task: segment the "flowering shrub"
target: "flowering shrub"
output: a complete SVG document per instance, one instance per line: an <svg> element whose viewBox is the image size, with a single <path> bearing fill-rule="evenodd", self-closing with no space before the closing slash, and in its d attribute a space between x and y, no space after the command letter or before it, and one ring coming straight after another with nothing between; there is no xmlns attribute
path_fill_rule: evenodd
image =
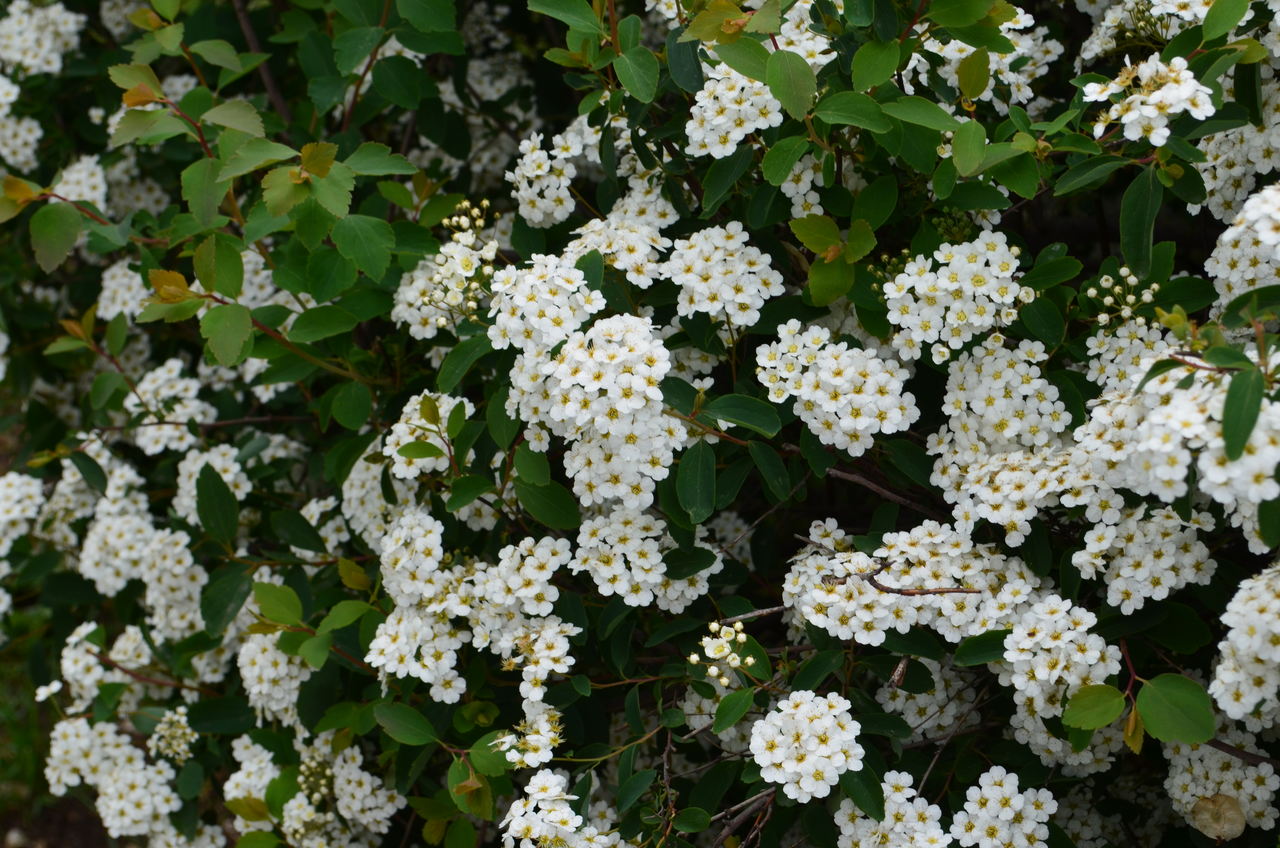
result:
<svg viewBox="0 0 1280 848"><path fill-rule="evenodd" d="M92 803L110 836L156 846L770 846L1141 846L1275 841L1280 609L1280 188L1270 182L1280 149L1280 6L1270 0L1083 0L1018 7L1002 0L529 0L528 4L442 0L12 0L0 16L0 364L13 462L0 479L0 628L49 719L47 789Z"/></svg>

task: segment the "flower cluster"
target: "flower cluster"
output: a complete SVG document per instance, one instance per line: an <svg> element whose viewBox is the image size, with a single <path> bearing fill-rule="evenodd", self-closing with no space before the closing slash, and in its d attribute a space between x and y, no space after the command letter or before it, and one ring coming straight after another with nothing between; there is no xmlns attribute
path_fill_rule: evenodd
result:
<svg viewBox="0 0 1280 848"><path fill-rule="evenodd" d="M749 655L744 657L737 652L740 646L745 645L747 638L743 623L737 620L732 626L722 625L718 622L710 622L709 627L711 635L703 637L700 642L702 653L692 653L688 658L691 665L706 664L706 674L725 688L730 685L729 673L740 667L751 667L755 662L755 658ZM727 667L722 671L720 663Z"/></svg>
<svg viewBox="0 0 1280 848"><path fill-rule="evenodd" d="M840 833L837 843L838 848L860 848L873 845L945 846L952 840L940 823L942 812L938 806L919 796L912 786L913 778L908 772L890 771L885 773L881 785L884 798L884 815L878 820L866 815L849 799L843 799L834 817Z"/></svg>
<svg viewBox="0 0 1280 848"><path fill-rule="evenodd" d="M147 740L148 750L153 757L165 756L179 765L183 764L191 755L191 746L200 736L189 726L187 706L183 705L165 713Z"/></svg>
<svg viewBox="0 0 1280 848"><path fill-rule="evenodd" d="M1197 538L1197 532L1213 530L1213 518L1208 512L1197 512L1186 522L1170 506L1152 509L1145 506L1124 508L1118 521L1100 523L1084 535L1085 547L1072 555L1072 562L1086 578L1102 577L1107 586L1107 602L1127 614L1142 607L1148 599L1160 600L1188 584L1208 584L1216 571L1216 563L1210 558L1208 548Z"/></svg>
<svg viewBox="0 0 1280 848"><path fill-rule="evenodd" d="M562 774L544 769L535 773L526 785L523 796L515 800L500 823L505 843L523 848L538 848L545 845L563 846L567 848L611 848L623 844L617 833L612 831L609 825L616 814L606 810L603 823L593 814L590 825L585 818L577 813L571 803L578 797L569 793L568 779ZM603 832L596 824L605 824Z"/></svg>
<svg viewBox="0 0 1280 848"><path fill-rule="evenodd" d="M1023 9L1013 5L1007 13L1008 19L999 24L999 32L1014 46L1011 51L991 52L989 60L990 82L975 99L981 102L990 102L999 114L1007 114L1009 105L1028 103L1034 99L1033 83L1047 73L1050 66L1064 51L1063 44L1049 37L1048 27L1035 26L1035 19ZM957 38L945 44L930 35L925 37L922 46L924 50L941 57L945 61L935 70L953 88L960 88L961 64L978 49ZM922 53L915 53L907 68L908 78L915 77L915 84L926 84L927 75L933 69Z"/></svg>
<svg viewBox="0 0 1280 848"><path fill-rule="evenodd" d="M1222 622L1228 629L1219 647L1220 654L1209 689L1220 710L1232 719L1243 720L1250 730L1256 731L1272 726L1280 714L1280 629L1276 613L1280 606L1280 567L1274 565L1240 584L1222 616Z"/></svg>
<svg viewBox="0 0 1280 848"><path fill-rule="evenodd" d="M1035 292L1017 282L1019 248L1010 245L1003 232L989 231L972 241L956 245L944 243L929 257L917 256L883 289L890 321L897 330L892 340L893 348L905 359L918 359L929 344L935 362L945 361L977 336L997 326L1016 320L1018 305L1034 300Z"/></svg>
<svg viewBox="0 0 1280 848"><path fill-rule="evenodd" d="M1024 846L1028 848L1045 848L1049 834L1048 822L1057 809L1057 803L1050 792L1044 789L1019 790L1019 777L996 765L981 775L977 784L967 789L964 808L955 814L949 833L960 846L977 846L981 848L1001 848L1005 846Z"/></svg>
<svg viewBox="0 0 1280 848"><path fill-rule="evenodd" d="M606 515L583 522L577 538L577 550L569 567L573 573L587 571L602 596L618 595L629 606L655 606L676 614L707 592L710 578L723 568L722 557L701 542L695 547L710 560L706 567L686 576L676 577L671 576L662 555L676 547L674 540L668 535L665 521L626 507L609 511Z"/></svg>
<svg viewBox="0 0 1280 848"><path fill-rule="evenodd" d="M0 160L19 171L30 171L38 165L37 152L38 146L43 136L43 130L38 121L31 117L11 114L11 107L19 99L21 92L19 86L0 73Z"/></svg>
<svg viewBox="0 0 1280 848"><path fill-rule="evenodd" d="M398 420L386 435L381 453L389 460L392 475L403 480L413 480L425 475L446 470L454 463L467 461L467 457L455 457L449 435L449 422L459 413L465 420L475 413L475 406L468 398L458 398L451 395L424 391L406 403Z"/></svg>
<svg viewBox="0 0 1280 848"><path fill-rule="evenodd" d="M864 750L857 740L861 727L848 712L852 703L836 694L820 696L811 691L795 690L770 712L752 725L750 751L765 780L780 784L788 797L803 802L827 796L844 772L862 770Z"/></svg>
<svg viewBox="0 0 1280 848"><path fill-rule="evenodd" d="M483 284L493 272L492 264L497 254L498 244L495 240L481 241L473 229L464 229L455 233L436 255L422 260L412 271L405 274L396 291L396 301L391 313L392 321L406 325L411 336L424 340L433 339L441 329L455 327L460 320L479 310Z"/></svg>
<svg viewBox="0 0 1280 848"><path fill-rule="evenodd" d="M1248 198L1230 226L1219 235L1216 246L1205 264L1206 273L1212 277L1219 296L1216 305L1220 309L1232 300L1257 288L1270 285L1280 271L1280 186L1269 186Z"/></svg>
<svg viewBox="0 0 1280 848"><path fill-rule="evenodd" d="M1112 121L1120 121L1125 139L1131 140L1146 139L1155 147L1163 146L1170 137L1169 120L1184 112L1202 121L1215 113L1210 89L1199 82L1187 68L1187 59L1175 56L1166 64L1157 53L1138 65L1127 64L1113 81L1086 84L1083 91L1085 102L1114 102L1105 115L1094 124L1095 138L1102 138Z"/></svg>
<svg viewBox="0 0 1280 848"><path fill-rule="evenodd" d="M0 68L17 70L27 74L56 74L63 70L64 57L78 46L80 34L88 19L86 15L70 11L60 2L37 6L28 0L14 0L8 4L4 17L0 19Z"/></svg>
<svg viewBox="0 0 1280 848"><path fill-rule="evenodd" d="M768 299L783 294L782 275L772 268L768 255L747 243L747 236L741 223L734 220L724 227L712 227L699 231L687 239L676 240L667 261L657 270L660 275L673 281L681 289L677 304L678 314L687 317L700 312L725 323L729 328L745 329L755 324L760 318L760 309Z"/></svg>
<svg viewBox="0 0 1280 848"><path fill-rule="evenodd" d="M704 65L705 82L696 95L685 130L688 141L684 151L691 156L707 156L720 160L733 154L751 134L780 125L785 117L780 103L773 96L764 82L753 80L722 63L713 67ZM794 8L807 4L798 2Z"/></svg>
<svg viewBox="0 0 1280 848"><path fill-rule="evenodd" d="M1096 634L1087 632L1098 622L1095 614L1055 595L1047 595L1024 612L1005 639L1003 661L996 665L1002 685L1012 686L1016 713L1012 722L1015 738L1032 749L1046 764L1061 765L1067 774L1084 774L1104 769L1122 740L1115 730L1103 734L1103 741L1080 752L1048 731L1043 721L1061 715L1071 694L1083 686L1101 683L1120 670L1120 651Z"/></svg>
<svg viewBox="0 0 1280 848"><path fill-rule="evenodd" d="M1203 818L1240 818L1240 829L1232 833L1214 834L1230 838L1239 834L1245 826L1269 830L1275 828L1280 812L1274 803L1276 791L1280 788L1280 776L1270 762L1245 762L1229 753L1207 745L1181 743L1166 744L1163 748L1170 765L1164 787L1175 811L1192 823ZM1227 724L1219 730L1217 738L1225 744L1248 754L1259 755L1256 736Z"/></svg>
<svg viewBox="0 0 1280 848"><path fill-rule="evenodd" d="M570 442L563 462L574 483L574 492L584 505L619 501L626 507L644 509L652 503L657 481L667 478L676 453L688 440L684 424L666 415L660 385L670 368L670 354L657 336L649 318L620 314L598 321L587 330L572 333L556 355L539 359L526 352L516 359L507 409L529 424L525 431L531 445L541 449L548 443L548 432Z"/></svg>
<svg viewBox="0 0 1280 848"><path fill-rule="evenodd" d="M827 328L813 326L806 328L795 318L778 327L778 341L757 348L757 376L775 403L794 398L793 410L822 442L857 456L869 449L875 435L907 430L920 416L913 395L903 389L910 372L895 360L882 357L876 348L861 348L844 341L835 342Z"/></svg>

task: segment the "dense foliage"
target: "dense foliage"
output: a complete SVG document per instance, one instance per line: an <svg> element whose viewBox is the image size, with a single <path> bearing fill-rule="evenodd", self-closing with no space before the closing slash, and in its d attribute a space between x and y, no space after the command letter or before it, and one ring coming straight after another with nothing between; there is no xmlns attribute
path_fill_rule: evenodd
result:
<svg viewBox="0 0 1280 848"><path fill-rule="evenodd" d="M0 358L12 465L0 478L0 628L51 723L43 779L93 805L110 835L158 846L449 846L1137 846L1274 842L1280 702L1280 548L1280 187L1269 184L1280 155L1280 1L1081 0L1016 7L1005 0L475 0L10 0L0 14Z"/></svg>

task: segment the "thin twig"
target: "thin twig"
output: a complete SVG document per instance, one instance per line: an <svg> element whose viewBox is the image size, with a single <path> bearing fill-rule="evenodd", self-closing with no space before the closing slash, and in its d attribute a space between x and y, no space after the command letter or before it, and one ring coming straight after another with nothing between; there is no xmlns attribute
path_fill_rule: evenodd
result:
<svg viewBox="0 0 1280 848"><path fill-rule="evenodd" d="M256 67L274 109L288 125L293 122L292 113L266 61ZM247 11L244 0L231 0L241 31L251 52L263 53L262 47Z"/></svg>
<svg viewBox="0 0 1280 848"><path fill-rule="evenodd" d="M858 473L836 468L827 470L828 475L855 483L895 503L915 510L929 517L944 523L950 520L948 517L929 507L897 493L874 482Z"/></svg>
<svg viewBox="0 0 1280 848"><path fill-rule="evenodd" d="M1217 739L1212 739L1204 744L1252 765L1269 764L1280 768L1280 760L1262 755L1256 754L1236 747Z"/></svg>
<svg viewBox="0 0 1280 848"><path fill-rule="evenodd" d="M720 625L732 624L739 621L743 621L751 619L784 612L787 608L786 606L778 606L754 611L719 620Z"/></svg>

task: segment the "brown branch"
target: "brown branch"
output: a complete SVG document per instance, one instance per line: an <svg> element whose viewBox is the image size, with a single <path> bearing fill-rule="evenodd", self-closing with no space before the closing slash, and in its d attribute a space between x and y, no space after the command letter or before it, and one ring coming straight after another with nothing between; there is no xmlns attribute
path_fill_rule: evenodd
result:
<svg viewBox="0 0 1280 848"><path fill-rule="evenodd" d="M359 101L363 84L371 69L378 59L381 48L385 42L384 40L375 46L361 72L355 86L350 100L345 107L341 127L341 131L345 132L349 127L355 109ZM385 0L379 23L379 27L385 28L391 12L392 0Z"/></svg>
<svg viewBox="0 0 1280 848"><path fill-rule="evenodd" d="M258 65L257 69L273 108L287 124L292 123L292 114L286 101L269 68L268 63L264 61ZM255 53L263 53L262 46L252 25L244 0L231 0L241 30L251 51Z"/></svg>
<svg viewBox="0 0 1280 848"><path fill-rule="evenodd" d="M827 470L828 475L857 484L895 503L915 510L928 517L946 524L951 519L930 507L912 500L872 481L856 472L835 468Z"/></svg>
<svg viewBox="0 0 1280 848"><path fill-rule="evenodd" d="M208 688L187 684L180 681L151 677L137 672L122 665L103 653L96 651L90 651L95 657L105 665L120 671L136 681L147 684L164 687L185 689L198 692L207 696L214 696L218 693Z"/></svg>
<svg viewBox="0 0 1280 848"><path fill-rule="evenodd" d="M1280 768L1280 760L1262 755L1256 754L1236 747L1217 739L1211 739L1204 744L1252 765L1269 764Z"/></svg>

